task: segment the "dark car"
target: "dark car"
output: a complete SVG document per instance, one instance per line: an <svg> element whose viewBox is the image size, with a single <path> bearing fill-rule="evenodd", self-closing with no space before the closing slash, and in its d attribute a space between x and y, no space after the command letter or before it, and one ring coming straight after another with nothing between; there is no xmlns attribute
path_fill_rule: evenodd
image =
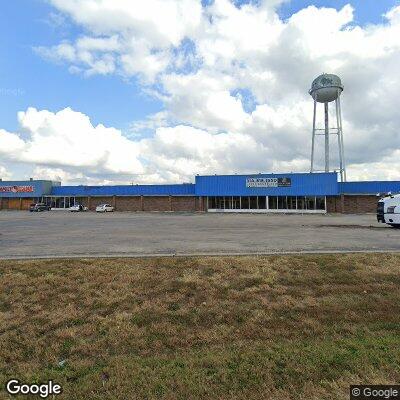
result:
<svg viewBox="0 0 400 400"><path fill-rule="evenodd" d="M32 212L50 211L51 207L43 203L32 203L29 208L29 211Z"/></svg>

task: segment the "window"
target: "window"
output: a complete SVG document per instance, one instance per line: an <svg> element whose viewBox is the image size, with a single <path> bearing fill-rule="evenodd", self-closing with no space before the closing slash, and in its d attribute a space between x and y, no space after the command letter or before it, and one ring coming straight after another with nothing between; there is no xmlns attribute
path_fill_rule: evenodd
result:
<svg viewBox="0 0 400 400"><path fill-rule="evenodd" d="M278 209L287 209L287 200L286 196L278 196Z"/></svg>
<svg viewBox="0 0 400 400"><path fill-rule="evenodd" d="M315 197L313 196L307 196L305 199L306 205L306 209L309 210L315 210Z"/></svg>
<svg viewBox="0 0 400 400"><path fill-rule="evenodd" d="M223 209L225 208L225 204L224 197L222 197L218 196L217 198L216 196L216 208L219 209Z"/></svg>
<svg viewBox="0 0 400 400"><path fill-rule="evenodd" d="M208 198L208 208L211 209L215 209L216 207L216 198L213 196L209 197Z"/></svg>
<svg viewBox="0 0 400 400"><path fill-rule="evenodd" d="M240 197L238 196L234 196L232 199L232 208L235 209L240 209Z"/></svg>
<svg viewBox="0 0 400 400"><path fill-rule="evenodd" d="M241 209L249 209L249 197L245 196L241 197Z"/></svg>
<svg viewBox="0 0 400 400"><path fill-rule="evenodd" d="M325 210L325 197L321 196L317 196L316 199L316 209L319 210Z"/></svg>
<svg viewBox="0 0 400 400"><path fill-rule="evenodd" d="M250 199L250 209L257 209L257 197L255 196L251 196Z"/></svg>
<svg viewBox="0 0 400 400"><path fill-rule="evenodd" d="M266 206L266 197L264 196L259 196L258 199L258 208L260 209L264 209L268 208Z"/></svg>
<svg viewBox="0 0 400 400"><path fill-rule="evenodd" d="M224 208L226 209L230 209L234 208L232 206L232 197L230 196L226 196L224 199L225 203L225 207Z"/></svg>
<svg viewBox="0 0 400 400"><path fill-rule="evenodd" d="M275 209L279 208L277 206L277 197L275 196L269 196L268 199L269 209Z"/></svg>
<svg viewBox="0 0 400 400"><path fill-rule="evenodd" d="M64 207L67 208L68 208L74 205L75 204L74 199L74 197L67 197L66 196L65 201Z"/></svg>
<svg viewBox="0 0 400 400"><path fill-rule="evenodd" d="M287 205L288 209L293 210L295 210L297 208L296 205L296 196L288 196L287 199Z"/></svg>
<svg viewBox="0 0 400 400"><path fill-rule="evenodd" d="M47 205L47 206L54 207L52 200L52 197L44 197L43 199L43 203Z"/></svg>
<svg viewBox="0 0 400 400"><path fill-rule="evenodd" d="M293 210L301 210L326 210L326 198L323 196L240 196L208 196L208 209L247 210ZM83 204L81 198L67 197L44 197L42 200L48 204L51 203L52 207L61 208L72 206L74 204Z"/></svg>
<svg viewBox="0 0 400 400"><path fill-rule="evenodd" d="M298 196L297 199L297 208L298 210L302 210L306 209L305 204L305 197L301 196Z"/></svg>
<svg viewBox="0 0 400 400"><path fill-rule="evenodd" d="M56 197L55 200L55 208L64 208L64 197Z"/></svg>

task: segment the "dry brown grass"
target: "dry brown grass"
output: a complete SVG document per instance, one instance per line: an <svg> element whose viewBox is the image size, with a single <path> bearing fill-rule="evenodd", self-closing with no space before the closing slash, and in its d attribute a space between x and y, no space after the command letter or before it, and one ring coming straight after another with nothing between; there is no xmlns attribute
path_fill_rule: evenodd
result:
<svg viewBox="0 0 400 400"><path fill-rule="evenodd" d="M381 254L345 255L124 259L92 260L0 261L0 385L13 376L29 383L52 379L64 386L64 393L60 398L77 399L347 399L349 383L392 383L400 381L400 290L400 255ZM65 359L63 367L57 363Z"/></svg>

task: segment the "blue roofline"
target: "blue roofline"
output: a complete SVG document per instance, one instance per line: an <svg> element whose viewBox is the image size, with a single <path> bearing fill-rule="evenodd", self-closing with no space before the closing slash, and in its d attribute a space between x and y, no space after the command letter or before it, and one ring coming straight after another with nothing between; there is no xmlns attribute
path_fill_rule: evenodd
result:
<svg viewBox="0 0 400 400"><path fill-rule="evenodd" d="M289 176L304 175L308 176L313 175L333 175L337 176L339 174L336 172L312 172L314 173L308 172L261 172L259 173L237 174L204 174L206 175L201 174L197 174L196 177L232 177L236 176L241 177L266 176L270 176L274 175L279 176Z"/></svg>
<svg viewBox="0 0 400 400"><path fill-rule="evenodd" d="M395 193L400 192L400 181L356 181L358 182L352 181L354 182L339 182L339 192L343 194L374 194L391 192Z"/></svg>
<svg viewBox="0 0 400 400"><path fill-rule="evenodd" d="M149 196L188 195L194 195L195 191L195 185L190 183L185 184L157 185L122 185L100 186L61 186L52 188L51 195L56 196L115 196L136 196L145 195Z"/></svg>
<svg viewBox="0 0 400 400"><path fill-rule="evenodd" d="M252 174L200 175L195 176L195 183L151 185L129 185L87 186L83 185L73 186L61 186L59 182L52 182L48 180L16 181L0 181L0 197L31 197L52 196L68 196L72 197L99 196L231 196L286 195L290 196L299 195L337 196L341 194L354 195L360 194L371 195L390 192L395 193L400 193L400 181L366 181L338 182L338 176L336 172L323 173L294 172L296 173L271 173L267 174L261 173ZM291 184L279 187L247 187L246 178L269 178L289 178ZM29 188L11 188L15 185Z"/></svg>

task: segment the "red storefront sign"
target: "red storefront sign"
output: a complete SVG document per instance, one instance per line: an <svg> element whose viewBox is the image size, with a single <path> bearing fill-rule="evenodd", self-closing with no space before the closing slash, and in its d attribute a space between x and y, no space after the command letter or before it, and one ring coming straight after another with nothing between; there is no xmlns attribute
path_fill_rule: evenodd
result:
<svg viewBox="0 0 400 400"><path fill-rule="evenodd" d="M34 192L34 187L32 186L0 186L0 193L30 193Z"/></svg>

